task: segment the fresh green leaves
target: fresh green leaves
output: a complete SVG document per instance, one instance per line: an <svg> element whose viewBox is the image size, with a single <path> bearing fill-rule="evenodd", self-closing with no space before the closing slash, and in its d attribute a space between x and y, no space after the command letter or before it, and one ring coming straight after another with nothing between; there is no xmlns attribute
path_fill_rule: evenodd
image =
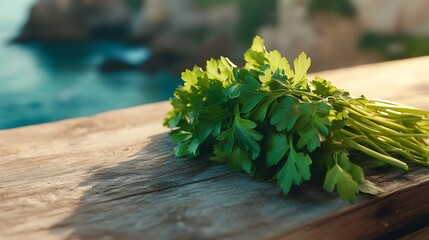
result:
<svg viewBox="0 0 429 240"><path fill-rule="evenodd" d="M294 97L288 96L281 100L278 105L271 118L270 123L276 126L277 131L284 131L282 130L290 131L295 125L298 119L301 115L302 114L301 109L301 105L298 100Z"/></svg>
<svg viewBox="0 0 429 240"><path fill-rule="evenodd" d="M173 140L179 143L175 148L175 154L177 157L192 156L197 156L198 154L198 149L201 142L198 139L198 138L193 135L192 132L183 131L179 129L172 131L171 136Z"/></svg>
<svg viewBox="0 0 429 240"><path fill-rule="evenodd" d="M324 187L328 192L332 192L335 188L339 194L341 199L347 200L353 204L355 196L359 191L359 185L353 179L349 173L347 172L336 163L332 168L328 170L324 183Z"/></svg>
<svg viewBox="0 0 429 240"><path fill-rule="evenodd" d="M274 133L269 136L268 135L266 146L266 154L265 158L266 158L267 165L271 167L271 166L275 165L280 162L280 160L284 157L286 153L289 149L290 148L286 133Z"/></svg>
<svg viewBox="0 0 429 240"><path fill-rule="evenodd" d="M196 157L204 150L209 154L211 160L227 164L233 171L243 171L253 176L276 182L286 195L293 186L297 186L314 177L323 177L322 182L318 182L329 192L337 192L341 198L353 204L358 193L379 194L382 190L365 178L362 167L384 166L388 165L407 170L408 166L403 160L429 166L429 148L425 139L429 138L429 112L381 100L371 100L362 96L355 99L346 91L337 88L325 79L318 77L309 82L306 75L312 61L303 52L293 61L294 71L290 66L288 61L277 51L267 51L261 38L255 37L252 46L244 55L246 63L243 68L237 67L226 58L208 60L205 69L196 67L181 74L185 85L178 87L171 101L173 108L164 121L164 125L172 129L170 136L178 145L174 148L177 157Z"/></svg>
<svg viewBox="0 0 429 240"><path fill-rule="evenodd" d="M228 129L218 134L217 139L219 142L219 149L223 152L231 152L234 146L237 145L242 149L251 153L251 158L255 160L258 156L260 151L260 147L258 142L263 138L263 135L255 130L253 130L257 125L257 124L248 119L244 119L240 117L238 112L236 111L231 128Z"/></svg>
<svg viewBox="0 0 429 240"><path fill-rule="evenodd" d="M211 133L213 136L217 136L220 132L222 128L222 124L223 124L225 120L229 118L231 114L223 109L215 105L211 105L206 108L206 111L202 112L199 116L199 136L198 136L201 141L204 141Z"/></svg>
<svg viewBox="0 0 429 240"><path fill-rule="evenodd" d="M320 77L316 76L315 78L316 79L312 81L311 84L314 88L313 93L320 96L325 97L333 96L337 91L337 88L336 88L328 81Z"/></svg>
<svg viewBox="0 0 429 240"><path fill-rule="evenodd" d="M308 81L306 75L307 72L311 64L311 59L306 57L306 55L303 51L298 57L298 58L294 60L295 74L293 78L293 82L292 86L301 88L301 87L306 85Z"/></svg>
<svg viewBox="0 0 429 240"><path fill-rule="evenodd" d="M333 165L329 169L326 175L324 186L325 190L331 192L335 189L339 194L341 199L346 200L352 203L355 201L355 195L360 191L370 194L376 195L384 190L377 187L371 182L365 179L363 171L361 167L351 162L345 152L333 152L329 157L333 158L329 162L333 162Z"/></svg>
<svg viewBox="0 0 429 240"><path fill-rule="evenodd" d="M286 161L277 174L275 178L277 179L277 183L281 188L286 195L290 191L292 184L299 185L301 184L303 180L309 180L311 176L310 169L311 159L308 155L301 152L297 153L294 148L290 139L290 151L288 157Z"/></svg>
<svg viewBox="0 0 429 240"><path fill-rule="evenodd" d="M253 167L253 162L248 151L243 151L240 147L236 146L234 146L234 148L229 152L215 151L215 156L211 158L211 160L221 162L226 162L232 171L243 171L251 175Z"/></svg>
<svg viewBox="0 0 429 240"><path fill-rule="evenodd" d="M297 132L300 136L298 143L298 147L302 148L306 146L309 151L311 152L321 145L322 139L328 135L329 131L329 126L331 126L331 122L328 117L331 107L325 102L321 101L309 103L301 103L297 98L289 96L281 100L274 111L270 121L271 124L276 126L277 131Z"/></svg>
<svg viewBox="0 0 429 240"><path fill-rule="evenodd" d="M329 132L329 128L332 124L328 117L331 107L327 103L323 102L317 102L313 103L307 103L303 104L302 109L302 114L300 119L298 132L300 136L298 143L298 147L302 147L307 146L308 151L312 152L321 145L324 137L328 136Z"/></svg>

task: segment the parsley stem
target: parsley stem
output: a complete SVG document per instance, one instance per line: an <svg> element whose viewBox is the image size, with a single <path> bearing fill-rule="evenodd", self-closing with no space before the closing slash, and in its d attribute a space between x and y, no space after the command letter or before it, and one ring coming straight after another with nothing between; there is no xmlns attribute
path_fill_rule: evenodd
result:
<svg viewBox="0 0 429 240"><path fill-rule="evenodd" d="M410 107L406 106L398 105L387 105L380 104L368 103L367 106L369 108L379 110L392 110L397 111L403 113L407 113L416 114L424 116L428 116L428 113L425 111Z"/></svg>
<svg viewBox="0 0 429 240"><path fill-rule="evenodd" d="M402 147L406 147L411 149L415 149L420 151L423 153L429 154L429 150L420 144L422 143L417 144L416 142L410 140L413 140L413 138L406 138L408 139L401 138L404 136L399 136L391 134L384 132L390 137L395 138L395 141L401 143ZM377 136L378 135L382 135L382 130L381 132L374 129L358 122L348 119L350 120L355 124L362 130L371 132Z"/></svg>
<svg viewBox="0 0 429 240"><path fill-rule="evenodd" d="M409 131L409 129L401 125L397 124L393 122L388 121L380 117L374 116L372 116L368 114L359 108L355 106L352 105L349 107L357 112L362 113L363 117L370 119L393 129L404 132ZM360 114L355 113L358 115Z"/></svg>
<svg viewBox="0 0 429 240"><path fill-rule="evenodd" d="M325 99L321 97L314 94L310 92L307 92L294 89L287 88L280 91L282 91L287 95L293 95L299 97L306 96L310 97L314 99L321 100ZM275 92L277 90L272 90L272 92Z"/></svg>
<svg viewBox="0 0 429 240"><path fill-rule="evenodd" d="M368 136L365 132L361 131L358 127L354 126L350 126L354 129L353 130L357 131L360 135L352 133L344 129L343 129L342 133L352 138L361 140L372 147L374 149L383 154L386 154L387 156L387 152L382 149L379 145L377 145L373 139L371 141L370 137L371 135Z"/></svg>
<svg viewBox="0 0 429 240"><path fill-rule="evenodd" d="M429 133L405 133L397 132L393 130L383 126L375 123L363 118L349 118L349 121L353 122L355 124L364 129L366 129L374 133L375 134L384 133L390 135L388 136L400 137L404 137L408 138L415 137L423 137L421 138L429 137Z"/></svg>
<svg viewBox="0 0 429 240"><path fill-rule="evenodd" d="M377 127L373 128L375 126L369 126L360 122L356 121L354 120L356 119L349 119L349 122L350 121L356 125L360 129L365 132L367 132L367 131L372 133L371 135L375 134L376 136L378 135L382 135L379 133L383 133L387 135L388 137L393 138L402 145L402 148L405 147L415 150L417 150L423 153L429 154L429 149L427 149L425 144L421 142L420 142L415 139L416 135L418 135L418 137L423 137L421 136L425 134L398 134L400 133L392 134L396 132L391 133L391 131L387 131L386 128Z"/></svg>
<svg viewBox="0 0 429 240"><path fill-rule="evenodd" d="M413 162L429 166L429 162L422 160L417 160L417 158L421 159L423 158L419 157L422 153L417 152L412 148L406 148L397 142L387 137L380 137L382 138L384 142L380 142L380 141L375 139L371 136L367 136L366 138L363 136L356 134L353 133L344 129L340 131L342 133L348 137L353 138L351 139L361 140L375 149L385 155L389 154L385 152L379 145L384 145L385 150L386 149L391 149L391 151L404 157ZM378 144L373 143L378 141ZM362 132L361 132L361 134L366 134Z"/></svg>
<svg viewBox="0 0 429 240"><path fill-rule="evenodd" d="M391 165L395 166L404 170L408 170L408 165L405 163L397 159L380 153L363 146L348 138L344 138L343 141L345 143L351 147L364 153L379 160L387 163Z"/></svg>
<svg viewBox="0 0 429 240"><path fill-rule="evenodd" d="M325 99L321 97L314 94L310 92L306 92L298 90L291 90L290 92L294 95L300 96L304 95L315 99L321 100Z"/></svg>
<svg viewBox="0 0 429 240"><path fill-rule="evenodd" d="M383 137L385 136L381 137L383 140L392 146L398 148L398 149L402 149L404 150L400 152L403 152L408 151L409 153L413 155L413 157L409 158L412 161L417 158L422 158L418 156L422 155L421 154L421 153L414 150L414 148L406 148L402 145L396 141L387 137Z"/></svg>

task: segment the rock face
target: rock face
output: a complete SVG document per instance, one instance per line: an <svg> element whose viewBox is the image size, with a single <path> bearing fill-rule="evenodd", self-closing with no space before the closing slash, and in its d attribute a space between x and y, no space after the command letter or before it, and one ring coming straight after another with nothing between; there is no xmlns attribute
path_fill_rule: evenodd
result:
<svg viewBox="0 0 429 240"><path fill-rule="evenodd" d="M400 0L349 0L356 9L356 18L344 18L329 14L319 14L309 17L306 1L296 0L278 0L277 19L275 26L267 26L260 29L259 34L265 39L267 47L278 49L291 60L302 50L310 53L314 63L311 70L315 71L374 62L383 60L377 53L365 52L358 48L358 42L365 33L371 32L383 34L422 36L429 37L429 2L425 0L406 1Z"/></svg>
<svg viewBox="0 0 429 240"><path fill-rule="evenodd" d="M168 52L175 56L178 56L180 60L174 58L173 64L169 66L168 62L162 61L163 65L169 69L175 71L183 71L183 69L192 67L193 65L204 66L207 59L227 55L237 61L241 61L240 51L242 47L238 41L236 36L237 12L237 1L232 1L213 7L202 7L195 4L196 0L145 0L143 5L140 24L141 28L134 32L138 39L145 39L153 54L151 64L144 64L143 69L154 70L154 67L161 64L155 64L156 59L161 59Z"/></svg>
<svg viewBox="0 0 429 240"><path fill-rule="evenodd" d="M243 7L256 7L253 3L261 0L200 1L196 0L38 0L32 9L29 19L18 40L84 40L96 38L115 38L123 40L132 40L151 48L152 58L140 67L145 70L155 71L159 68L179 72L194 65L204 66L207 59L225 55L238 64L242 64L242 54L249 45L238 38L237 32ZM303 50L313 57L313 71L373 62L383 60L375 53L362 52L358 47L358 42L362 35L368 32L429 36L429 3L425 0L404 1L400 0L349 0L356 9L356 18L346 18L323 13L310 16L308 12L308 0L275 0L275 10L268 13L275 18L275 24L261 24L256 32L264 38L268 49L277 49L291 60ZM140 7L129 7L130 2L141 3ZM112 64L113 67L121 64Z"/></svg>
<svg viewBox="0 0 429 240"><path fill-rule="evenodd" d="M392 34L402 34L424 36L429 36L429 1L425 0L414 0L410 1L396 0L350 0L357 9L358 19L362 24L364 28L372 32Z"/></svg>
<svg viewBox="0 0 429 240"><path fill-rule="evenodd" d="M143 0L140 8L130 8L126 3L131 2L124 0L38 0L32 8L29 19L21 33L17 38L18 41L43 40L88 40L96 38L114 38L141 43L150 48L152 53L152 58L140 67L144 70L154 71L158 68L167 69L178 72L195 65L204 66L207 59L226 55L237 61L241 60L244 49L238 41L236 35L237 11L237 0L232 1L208 7L199 5L197 0ZM129 69L128 65L118 64L118 60L102 64L104 65L99 68L107 71L117 69ZM170 56L163 60L166 55Z"/></svg>
<svg viewBox="0 0 429 240"><path fill-rule="evenodd" d="M278 49L289 58L293 58L302 51L309 52L315 61L313 71L331 68L335 68L378 61L383 60L377 54L365 52L358 48L359 39L367 32L373 32L391 34L402 34L418 36L429 36L429 2L425 0L406 1L400 0L349 0L356 9L356 18L346 18L328 14L317 14L309 17L308 8L308 0L277 0L275 15L276 20L274 26L270 25L261 26L258 32L265 40L267 46L271 49ZM141 28L134 33L145 39L150 39L149 44L154 51L181 51L181 55L189 57L198 64L202 63L194 55L202 55L201 59L225 53L239 61L245 46L238 42L235 34L238 14L237 1L231 1L209 9L196 8L193 0L146 0L142 8ZM203 37L196 39L191 38L199 31L204 29L208 32ZM203 48L216 49L207 54L203 54L208 50ZM223 45L227 40L231 46Z"/></svg>
<svg viewBox="0 0 429 240"><path fill-rule="evenodd" d="M310 55L313 61L311 71L317 71L367 63L383 60L375 54L361 51L358 47L358 41L365 30L357 19L340 17L332 14L321 13L311 16L309 15L307 3L300 0L278 0L277 19L275 26L266 26L260 29L259 34L264 38L269 49L277 49L290 60L294 59L300 52L305 51Z"/></svg>
<svg viewBox="0 0 429 240"><path fill-rule="evenodd" d="M269 48L277 49L284 54L290 59L292 59L298 55L302 51L307 51L318 42L318 36L315 27L312 22L308 17L307 3L300 0L278 0L278 6L276 14L276 26L266 26L261 28L259 32Z"/></svg>
<svg viewBox="0 0 429 240"><path fill-rule="evenodd" d="M21 33L16 40L20 41L39 40L85 40L100 37L114 37L129 35L129 27L134 15L132 10L128 8L122 1L118 0L38 0L32 8L28 20Z"/></svg>

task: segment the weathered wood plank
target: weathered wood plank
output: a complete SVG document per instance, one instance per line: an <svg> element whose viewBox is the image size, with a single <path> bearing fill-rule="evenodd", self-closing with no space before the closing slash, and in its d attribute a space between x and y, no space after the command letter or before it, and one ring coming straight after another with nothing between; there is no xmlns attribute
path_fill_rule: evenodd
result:
<svg viewBox="0 0 429 240"><path fill-rule="evenodd" d="M408 173L391 169L381 175L377 172L369 172L370 178L385 188L386 193L378 197L359 195L358 204L350 206L336 197L323 191L317 182L305 184L303 188L293 190L288 196L284 196L274 184L251 180L244 174L230 172L225 166L207 162L204 158L194 160L176 159L171 151L174 145L168 137L168 130L161 126L162 119L170 108L166 101L102 114L91 118L81 118L9 130L0 132L0 238L28 239L100 238L149 239L212 239L216 238L237 239L284 238L293 239L329 237L333 239L345 239L374 238L416 219L425 219L429 214L429 170L413 168ZM429 73L429 57L413 59L324 72L320 74L341 87L350 89L352 93L385 98L428 109Z"/></svg>
<svg viewBox="0 0 429 240"><path fill-rule="evenodd" d="M417 231L402 238L400 239L403 240L425 240L429 239L429 226L427 227L426 227Z"/></svg>

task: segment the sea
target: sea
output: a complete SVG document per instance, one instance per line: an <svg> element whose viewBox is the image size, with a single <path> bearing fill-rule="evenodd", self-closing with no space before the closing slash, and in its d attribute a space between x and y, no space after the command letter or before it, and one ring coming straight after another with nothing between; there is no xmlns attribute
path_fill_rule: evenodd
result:
<svg viewBox="0 0 429 240"><path fill-rule="evenodd" d="M149 57L150 50L142 46L134 46L119 42L107 41L74 42L60 43L33 42L22 44L11 43L12 39L17 36L28 18L31 5L34 4L35 0L0 1L0 129L6 129L84 116L91 116L106 111L140 105L169 99L177 86L181 84L180 75L162 71L151 74L139 71L124 71L108 73L101 72L96 68L104 59L113 58L120 58L132 63L143 61Z"/></svg>

